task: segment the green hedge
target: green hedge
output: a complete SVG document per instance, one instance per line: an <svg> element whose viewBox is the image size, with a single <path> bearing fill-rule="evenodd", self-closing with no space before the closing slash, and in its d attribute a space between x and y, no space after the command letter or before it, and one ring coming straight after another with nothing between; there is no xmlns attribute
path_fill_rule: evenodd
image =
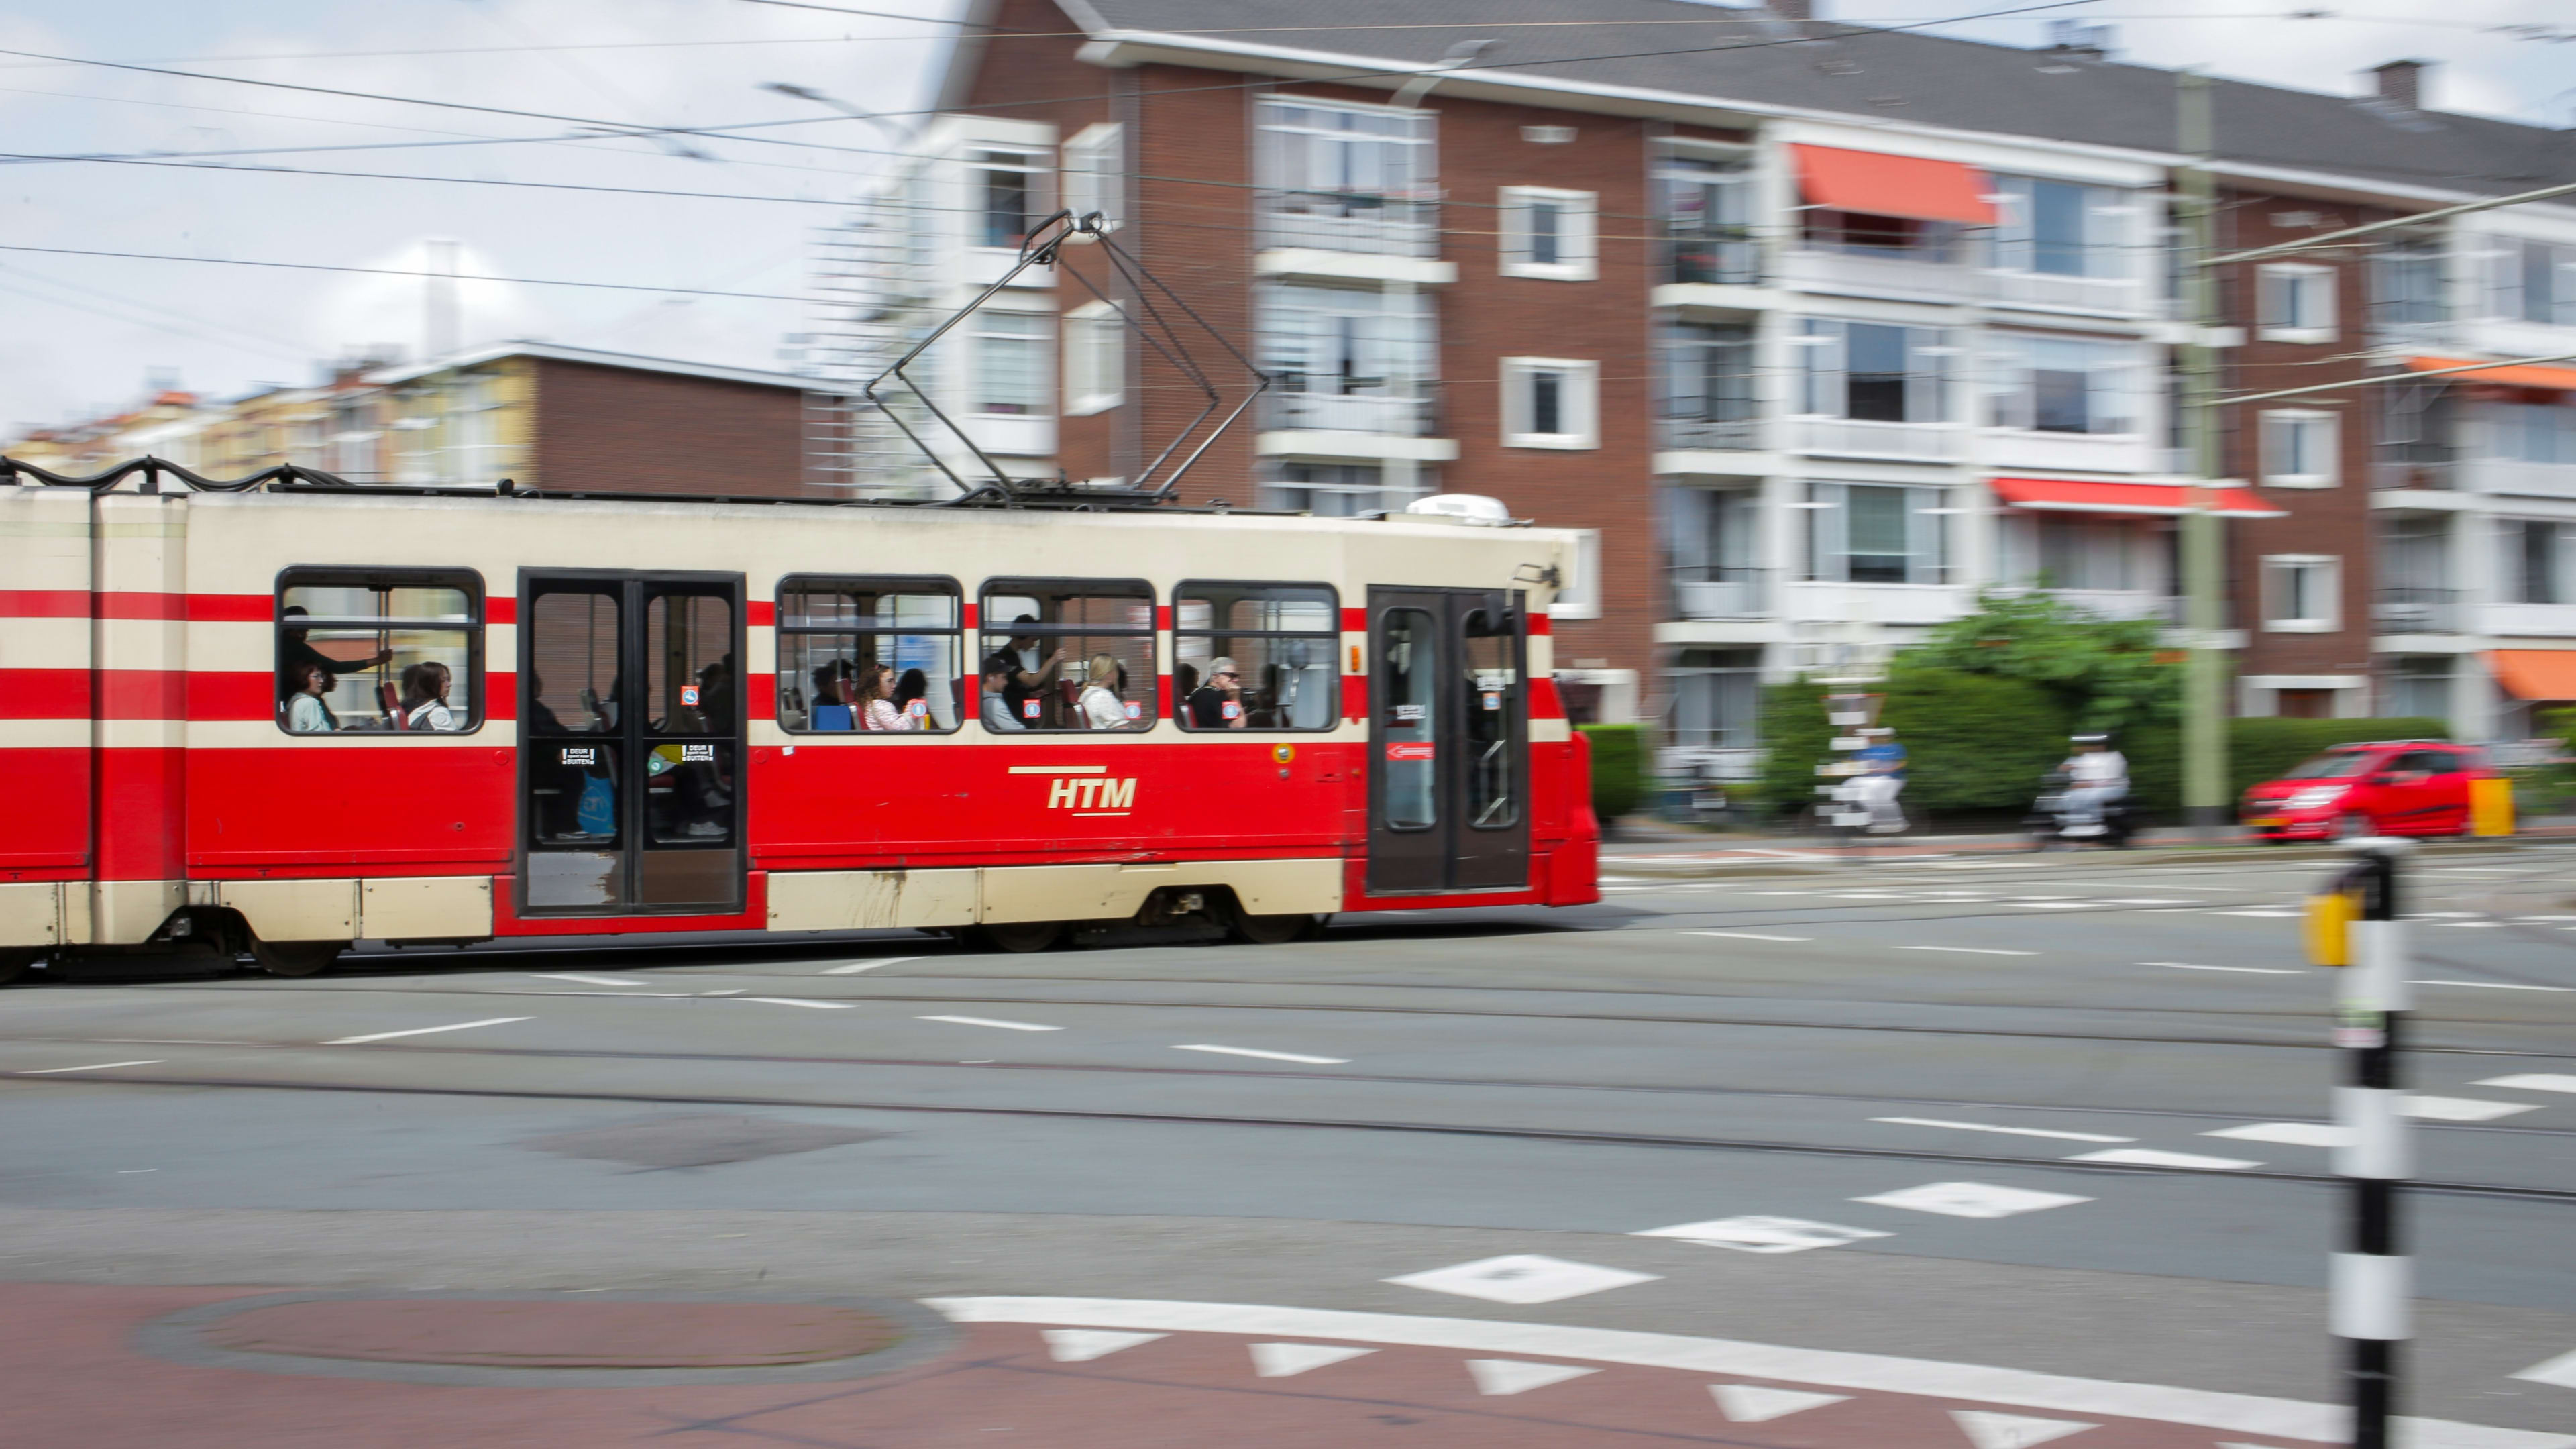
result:
<svg viewBox="0 0 2576 1449"><path fill-rule="evenodd" d="M1642 796L1646 771L1646 726L1638 724L1596 724L1577 727L1589 741L1592 805L1597 820L1606 827L1611 821L1635 810Z"/></svg>

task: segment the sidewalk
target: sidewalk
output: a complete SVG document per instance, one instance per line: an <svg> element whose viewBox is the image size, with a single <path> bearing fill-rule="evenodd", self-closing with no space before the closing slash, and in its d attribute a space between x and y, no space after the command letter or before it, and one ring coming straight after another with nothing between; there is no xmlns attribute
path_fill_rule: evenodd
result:
<svg viewBox="0 0 2576 1449"><path fill-rule="evenodd" d="M1945 834L1858 837L1847 846L1808 835L1762 836L1693 831L1650 822L1623 822L1601 846L1603 874L1708 879L1737 875L1795 874L1853 863L1961 857L2035 855L2030 837L2020 833ZM2060 860L2079 855L2134 865L2320 859L2336 853L2329 844L2268 844L2233 829L2217 843L2203 843L2182 827L2142 830L2127 851L2059 848L2047 857ZM2522 844L2576 843L2576 821L2554 819L2526 827L2510 838L2431 839L2420 842L2428 853L2478 852Z"/></svg>
<svg viewBox="0 0 2576 1449"><path fill-rule="evenodd" d="M0 1328L9 1338L7 1441L16 1449L333 1449L775 1443L839 1449L923 1449L1016 1443L1075 1449L1563 1446L1661 1442L1799 1449L2012 1449L2079 1437L2081 1449L2291 1449L2335 1440L2335 1410L2277 1399L1668 1335L1436 1317L1103 1299L941 1299L945 1322L914 1306L615 1295L299 1295L304 1303L268 1303L272 1288L0 1284ZM2452 1449L2571 1449L2576 1437L2430 1424L2420 1443ZM880 1369L863 1350L888 1321L904 1330ZM542 1342L546 1369L494 1367Z"/></svg>

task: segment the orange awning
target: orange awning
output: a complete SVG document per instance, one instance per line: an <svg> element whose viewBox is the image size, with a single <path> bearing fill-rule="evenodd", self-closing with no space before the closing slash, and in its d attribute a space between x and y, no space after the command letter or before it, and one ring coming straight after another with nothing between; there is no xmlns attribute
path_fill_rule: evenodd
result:
<svg viewBox="0 0 2576 1449"><path fill-rule="evenodd" d="M1983 173L1965 164L1795 143L1792 147L1804 197L1809 205L1862 213L1985 226L1996 224L1995 209L1986 196L1993 189Z"/></svg>
<svg viewBox="0 0 2576 1449"><path fill-rule="evenodd" d="M2576 700L2576 650L2493 650L2487 656L2498 683L2512 696L2526 701L2557 701Z"/></svg>
<svg viewBox="0 0 2576 1449"><path fill-rule="evenodd" d="M2542 389L2576 390L2576 369L2533 365L2487 367L2453 374L2442 381L2481 382ZM2475 359L2416 356L2406 359L2410 371L2425 372L2473 365Z"/></svg>
<svg viewBox="0 0 2576 1449"><path fill-rule="evenodd" d="M2179 516L2193 511L2192 489L2183 486L2078 480L1996 477L1990 483L1999 500L2008 506L2036 510ZM2221 517L2268 518L2287 516L2285 510L2270 506L2247 488L2216 489L2216 511Z"/></svg>

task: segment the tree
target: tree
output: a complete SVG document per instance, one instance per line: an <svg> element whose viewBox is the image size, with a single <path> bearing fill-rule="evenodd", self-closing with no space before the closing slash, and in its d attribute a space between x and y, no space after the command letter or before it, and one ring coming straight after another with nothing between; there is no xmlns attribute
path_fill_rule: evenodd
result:
<svg viewBox="0 0 2576 1449"><path fill-rule="evenodd" d="M1897 676L1914 669L1936 669L2022 680L2046 690L2080 729L2124 729L2171 721L2179 717L2183 671L2178 654L2159 649L2157 621L2105 619L2045 592L1981 590L1974 613L1934 629L1921 645L1899 653L1891 667Z"/></svg>

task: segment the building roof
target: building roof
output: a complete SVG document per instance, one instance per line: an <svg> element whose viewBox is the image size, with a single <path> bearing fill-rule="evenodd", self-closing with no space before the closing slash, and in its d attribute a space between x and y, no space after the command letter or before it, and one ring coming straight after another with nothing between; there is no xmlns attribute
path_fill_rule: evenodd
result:
<svg viewBox="0 0 2576 1449"><path fill-rule="evenodd" d="M804 390L809 380L794 375L527 341L513 341L368 372L364 380L375 385L395 385L443 372L515 357L524 357L790 389Z"/></svg>
<svg viewBox="0 0 2576 1449"><path fill-rule="evenodd" d="M1387 28L1384 0L1058 0L1069 16L1097 39L1201 53L1201 64L1314 78L1319 63L1349 62L1352 73L1432 68L1472 41L1493 41L1442 87L1473 95L1499 88L1557 90L1559 99L1534 103L1632 111L1640 100L1741 106L1758 113L1844 116L1875 123L2049 139L2170 157L2176 150L2175 73L2152 67L1906 31L1771 19L1761 10L1664 0L1407 0L1402 28ZM2373 97L2344 97L2223 79L2214 83L2219 156L2238 167L2359 177L2434 192L2504 194L2576 179L2576 134L2487 118L2401 108ZM955 53L954 72L972 68L982 47L970 40Z"/></svg>

